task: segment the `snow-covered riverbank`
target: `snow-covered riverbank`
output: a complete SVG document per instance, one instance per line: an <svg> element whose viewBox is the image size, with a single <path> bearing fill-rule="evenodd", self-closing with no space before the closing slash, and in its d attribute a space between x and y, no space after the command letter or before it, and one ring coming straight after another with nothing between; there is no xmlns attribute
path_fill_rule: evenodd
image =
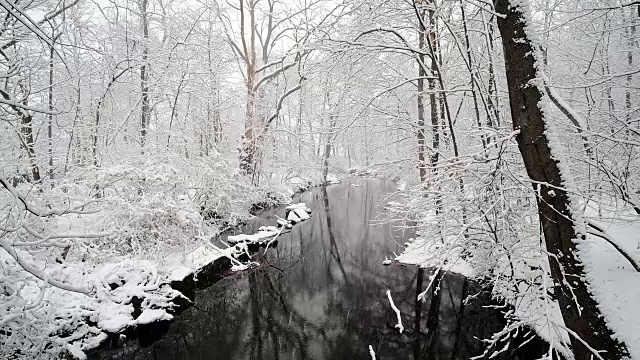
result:
<svg viewBox="0 0 640 360"><path fill-rule="evenodd" d="M198 168L198 175L206 176L206 180L194 183L195 176L161 163L150 163L140 166L124 165L102 170L97 178L79 178L48 191L17 187L0 194L2 203L11 204L0 241L0 326L0 358L55 358L65 352L82 359L84 352L106 342L122 342L131 330L159 321L172 319L179 307L189 303L188 297L193 290L220 276L224 269L242 270L249 266L236 258L248 253L246 242L227 247L214 246L210 241L220 233L220 228L237 226L251 217L248 211L255 202L270 206L283 204L307 182L299 180L277 186L254 187L246 184L242 178L238 180L227 178L212 169Z"/></svg>
<svg viewBox="0 0 640 360"><path fill-rule="evenodd" d="M53 286L39 287L34 281L22 288L23 298L28 304L36 304L32 311L16 313L22 316L31 316L35 322L42 316L52 321L46 332L28 334L34 337L41 338L51 345L49 349L43 349L43 356L54 356L62 350L79 359L85 358L85 352L110 341L126 342L126 332L134 328L160 321L172 320L178 309L191 301L187 294L198 288L209 285L210 281L199 284L203 277L219 277L224 269L243 270L251 265L237 259L244 255L250 255L246 246L274 241L280 233L291 228L294 222L285 222L279 229L275 223L273 228L253 234L234 236L234 245L224 249L207 242L186 253L169 253L161 263L128 259L92 266L81 263L52 264L48 269L49 273L65 283L84 284L91 290L89 294L67 291ZM301 215L295 223L308 219L310 211L304 204L295 204L288 207L288 212ZM7 335L16 339L15 345L19 344L19 339L28 335L15 328L13 333ZM4 320L7 324L12 318L4 316Z"/></svg>
<svg viewBox="0 0 640 360"><path fill-rule="evenodd" d="M538 238L502 239L484 243L464 233L464 228L457 233L441 231L435 210L428 210L417 214L419 236L405 245L405 251L393 260L445 272L459 273L472 279L488 282L496 297L514 306L513 312L506 315L512 320L512 325L492 340L505 336L523 326L534 329L541 336L567 357L572 357L570 349L571 334L563 321L559 306L553 296L554 288L549 272L549 262ZM590 205L584 207L584 216L593 228L578 245L592 294L598 303L599 308L616 337L627 345L632 358L640 358L640 313L635 309L640 296L640 274L631 262L640 263L640 222L636 213L627 208L619 209L614 206ZM535 222L524 219L518 226L535 226ZM612 244L623 250L630 259L625 258ZM405 206L398 203L393 208L397 211ZM433 276L425 287L432 286ZM435 233L443 237L434 237Z"/></svg>

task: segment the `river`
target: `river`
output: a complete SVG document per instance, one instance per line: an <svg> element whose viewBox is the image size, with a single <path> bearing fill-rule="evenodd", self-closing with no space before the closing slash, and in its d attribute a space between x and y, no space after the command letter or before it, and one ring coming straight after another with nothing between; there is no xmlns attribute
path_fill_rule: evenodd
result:
<svg viewBox="0 0 640 360"><path fill-rule="evenodd" d="M478 339L488 338L507 324L500 312L488 305L493 302L478 284L456 274L445 274L438 292L429 291L424 302L416 301L417 295L428 285L431 272L397 264L383 266L383 260L401 252L404 244L413 234L410 228L403 227L400 221L381 221L385 216L384 204L396 189L394 182L370 178L356 178L338 185L314 189L297 196L293 201L304 202L313 210L311 219L295 226L291 232L280 236L277 246L254 256L261 265L254 269L231 274L208 288L197 292L195 304L177 316L174 322L139 342L129 342L122 348L99 351L93 358L102 359L371 359L369 345L379 359L468 359L483 352L486 345ZM545 349L541 341L535 338L516 352L520 339L514 340L508 352L495 357L499 359L538 359ZM241 230L250 234L262 225L275 225L275 215L284 216L284 208L266 211ZM404 329L401 334L396 326L397 318L386 295L388 289L400 311ZM476 294L472 301L464 302L467 297Z"/></svg>

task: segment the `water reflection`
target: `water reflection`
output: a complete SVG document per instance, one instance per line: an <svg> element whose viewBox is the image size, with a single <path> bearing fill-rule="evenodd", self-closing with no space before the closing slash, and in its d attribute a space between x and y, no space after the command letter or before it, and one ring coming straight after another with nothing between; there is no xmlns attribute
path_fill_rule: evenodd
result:
<svg viewBox="0 0 640 360"><path fill-rule="evenodd" d="M196 304L180 315L160 340L144 348L134 342L123 348L100 352L94 358L136 359L369 359L368 345L372 346L379 359L466 359L483 352L484 344L477 339L487 338L506 324L498 312L480 305L491 300L482 294L465 304L466 296L480 292L479 286L461 276L451 274L437 277L439 284L431 289L422 303L415 300L428 284L431 272L410 267L381 265L385 256L402 251L402 245L412 234L391 223L375 224L374 220L383 208L382 199L395 190L394 183L376 179L355 179L347 183L311 191L300 196L314 211L310 220L294 228L292 232L281 236L278 246L258 256L261 266L257 269L228 277L196 295ZM245 231L250 232L262 225L274 224L276 215L283 216L283 209L278 209L263 214L263 218L251 223ZM401 335L395 327L396 319L385 294L390 289L395 302L401 312L405 330ZM505 354L501 358L515 358L516 354ZM521 353L518 358L537 358Z"/></svg>

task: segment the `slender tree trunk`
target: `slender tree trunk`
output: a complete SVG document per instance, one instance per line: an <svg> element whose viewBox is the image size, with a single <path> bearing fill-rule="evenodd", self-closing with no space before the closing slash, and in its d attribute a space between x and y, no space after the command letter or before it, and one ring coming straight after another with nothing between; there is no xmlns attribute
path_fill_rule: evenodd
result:
<svg viewBox="0 0 640 360"><path fill-rule="evenodd" d="M216 102L215 107L213 111L214 131L213 139L216 144L221 142L222 140L223 131L221 117L220 108L221 104L220 93L220 84L216 76L215 86Z"/></svg>
<svg viewBox="0 0 640 360"><path fill-rule="evenodd" d="M636 17L633 12L634 8L631 8L629 17L630 25L625 31L627 36L627 44L628 48L627 55L627 63L628 67L627 70L629 73L626 77L625 100L625 108L626 112L625 116L625 120L627 128L632 126L632 98L633 76L632 72L634 68L634 52L637 46L636 29ZM638 8L638 14L640 17L640 5ZM628 135L630 130L625 130Z"/></svg>
<svg viewBox="0 0 640 360"><path fill-rule="evenodd" d="M418 87L417 104L418 119L417 124L417 136L418 146L417 150L418 154L418 160L419 178L422 183L426 182L427 166L425 159L425 116L424 93L425 88L424 84L426 75L425 66L426 68L425 57L424 53L420 53L418 56L418 72L419 78L417 84ZM419 41L419 49L423 50L426 46L425 43L425 28L420 24L418 37ZM434 138L438 135L434 128Z"/></svg>
<svg viewBox="0 0 640 360"><path fill-rule="evenodd" d="M298 116L296 126L297 143L298 153L298 157L301 158L302 156L302 142L301 138L303 118L304 114L304 92L302 88L301 89L299 95L298 112Z"/></svg>
<svg viewBox="0 0 640 360"><path fill-rule="evenodd" d="M471 90L472 97L474 108L474 113L477 125L481 134L481 140L484 150L487 146L487 140L483 132L477 95L476 92L476 82L474 61L472 55L471 46L468 28L464 2L460 0L460 6L465 40L465 44L467 56L467 60L469 65L469 70Z"/></svg>
<svg viewBox="0 0 640 360"><path fill-rule="evenodd" d="M258 121L257 102L258 96L256 87L257 81L257 72L255 35L255 0L249 0L249 9L250 23L248 29L245 29L245 25L244 13L245 9L244 0L240 0L241 34L244 51L244 59L246 66L246 75L247 97L245 125L245 129L241 147L240 158L240 168L242 172L253 177L255 182L257 144L256 143L256 136L259 136L255 132L258 127ZM247 46L245 30L250 32L248 48Z"/></svg>
<svg viewBox="0 0 640 360"><path fill-rule="evenodd" d="M431 56L431 66L432 77L429 79L428 84L430 92L430 114L432 130L432 144L433 152L430 160L433 171L435 172L437 164L439 160L440 150L440 128L438 114L438 104L436 92L436 81L435 76L439 75L439 68L437 56L437 35L435 31L434 18L434 10L428 10L429 21L431 28L429 30L427 43Z"/></svg>
<svg viewBox="0 0 640 360"><path fill-rule="evenodd" d="M500 128L500 121L499 100L497 92L497 87L495 75L494 52L494 36L493 34L494 30L493 26L489 26L486 21L484 12L481 13L487 46L489 62L489 74L488 85L487 102L489 111L495 116L495 125Z"/></svg>
<svg viewBox="0 0 640 360"><path fill-rule="evenodd" d="M141 91L141 123L140 136L141 154L144 154L144 150L150 117L150 102L149 98L148 71L148 55L149 51L148 47L149 35L148 12L147 13L148 0L140 0L141 4L140 8L142 19L143 44L142 55L142 63L140 69Z"/></svg>
<svg viewBox="0 0 640 360"><path fill-rule="evenodd" d="M167 144L167 150L169 150L170 146L171 135L173 122L174 120L177 116L177 111L178 101L183 84L187 73L185 72L184 72L181 77L180 81L177 88L173 103L170 119L168 131Z"/></svg>
<svg viewBox="0 0 640 360"><path fill-rule="evenodd" d="M21 117L21 130L23 138L24 146L27 153L31 169L32 181L39 182L41 179L40 171L36 161L35 144L33 133L33 118L31 114L24 113Z"/></svg>
<svg viewBox="0 0 640 360"><path fill-rule="evenodd" d="M534 54L535 47L528 38L526 32L527 17L522 5L511 5L509 0L494 0L496 11L507 16L497 19L502 38L513 128L520 131L517 140L527 173L534 183L536 189L539 217L543 231L555 290L565 324L570 330L596 350L607 352L602 355L608 359L621 359L629 355L625 346L612 337L613 333L607 326L585 281L584 267L578 256L576 241L584 241L585 234L578 229L584 228L584 224L580 222L578 214L571 210L572 203L564 186L571 183L570 175L554 156L550 145L544 116L539 106L542 100L544 90L530 85L538 76ZM571 343L576 360L584 360L591 359L593 354L576 336L571 336Z"/></svg>
<svg viewBox="0 0 640 360"><path fill-rule="evenodd" d="M48 109L50 113L48 115L47 133L48 145L48 163L49 167L48 171L51 182L51 186L53 186L54 173L53 166L53 108L53 92L54 70L54 54L55 54L53 45L50 46L49 67L49 80L48 103ZM52 39L55 39L55 35L52 33Z"/></svg>
<svg viewBox="0 0 640 360"><path fill-rule="evenodd" d="M335 115L331 114L329 122L329 131L326 142L323 156L322 175L323 183L327 183L327 179L329 163L330 154L332 150L332 146L334 138L333 134L336 124Z"/></svg>
<svg viewBox="0 0 640 360"><path fill-rule="evenodd" d="M80 78L78 78L76 85L76 95L75 114L73 120L68 144L65 158L64 173L66 174L68 170L69 160L70 156L72 163L75 156L75 152L77 151L77 147L72 152L72 145L77 131L76 127L80 117L81 92L80 83Z"/></svg>
<svg viewBox="0 0 640 360"><path fill-rule="evenodd" d="M214 72L212 56L211 39L214 30L210 27L207 39L207 55L209 76L209 80L213 86L213 88L211 92L215 94L214 109L211 109L211 99L207 103L207 116L206 135L205 152L208 156L210 144L209 138L210 140L211 136L214 143L219 143L222 139L222 128L220 112L221 99L220 98L220 83L218 78L218 74ZM213 134L210 134L209 130L213 124Z"/></svg>

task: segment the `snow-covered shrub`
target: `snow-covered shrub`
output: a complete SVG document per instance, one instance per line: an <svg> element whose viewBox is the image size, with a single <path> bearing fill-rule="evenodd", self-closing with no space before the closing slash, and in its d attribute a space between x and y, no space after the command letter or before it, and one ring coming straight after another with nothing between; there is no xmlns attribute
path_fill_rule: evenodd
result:
<svg viewBox="0 0 640 360"><path fill-rule="evenodd" d="M249 213L252 203L260 202L264 196L259 189L253 186L247 177L240 175L238 170L224 161L203 161L198 164L198 173L194 183L193 201L199 208L204 217L209 221L223 221L233 225L249 217Z"/></svg>
<svg viewBox="0 0 640 360"><path fill-rule="evenodd" d="M251 216L249 210L254 205L270 206L283 203L289 195L278 181L266 181L259 187L251 185L248 179L238 173L237 166L214 158L197 158L188 160L147 158L145 162L134 161L104 168L72 168L64 178L55 179L53 188L47 180L37 185L25 183L0 189L0 215L4 221L0 241L0 358L55 358L64 350L77 355L106 338L103 331L168 317L163 309L171 307L170 299L177 294L159 282L167 276L167 269L184 266L191 250L218 232L217 224L238 222ZM141 314L142 320L133 318L131 300L133 295L144 300L141 306L151 311ZM216 214L216 219L205 220L206 214Z"/></svg>
<svg viewBox="0 0 640 360"><path fill-rule="evenodd" d="M158 252L173 249L188 248L197 238L203 234L202 217L189 195L190 189L188 178L178 169L162 163L148 163L140 167L121 165L99 171L95 184L99 195L104 199L106 216L104 223L105 230L113 233L98 245L102 249L109 249L118 254L132 254L139 257L148 258Z"/></svg>

